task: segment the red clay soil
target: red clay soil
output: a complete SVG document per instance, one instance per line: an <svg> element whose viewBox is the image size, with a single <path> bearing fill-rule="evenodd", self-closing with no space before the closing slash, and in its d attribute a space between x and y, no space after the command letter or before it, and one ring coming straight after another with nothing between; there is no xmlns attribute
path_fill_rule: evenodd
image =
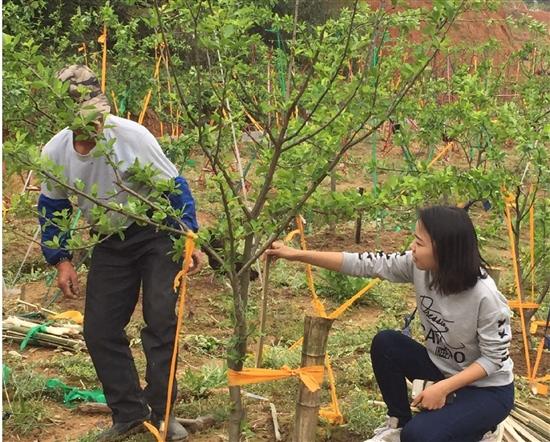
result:
<svg viewBox="0 0 550 442"><path fill-rule="evenodd" d="M506 23L506 18L511 17L519 19L525 16L530 17L543 23L550 27L550 11L529 10L523 1L506 1L497 11L491 11L477 12L473 11L462 14L452 26L449 32L449 38L454 44L465 48L460 60L474 63L474 54L479 62L483 59L483 54L475 54L474 51L476 46L494 39L499 43L501 48L490 56L498 64L507 61L510 54L519 49L530 39L528 32L522 29L516 28ZM439 54L434 61L434 74L443 76L447 75L447 57ZM409 0L409 5L414 8L430 8L433 2L429 0ZM380 7L381 0L367 0L373 9ZM420 32L413 32L413 41L421 38ZM389 11L399 9L386 6ZM453 60L451 59L450 73L452 76L452 68ZM517 66L510 66L515 72Z"/></svg>
<svg viewBox="0 0 550 442"><path fill-rule="evenodd" d="M546 24L550 29L550 11L531 10L521 1L505 1L499 10L488 12L466 12L454 23L449 32L449 37L452 42L463 49L460 56L452 56L448 59L446 55L438 54L431 65L434 75L444 77L448 75L452 76L455 66L465 62L473 64L482 62L486 55L474 52L476 47L493 39L501 45L499 50L491 52L490 56L497 65L506 62L511 54L521 48L530 38L527 31L509 25L506 21L507 16L516 19L527 16ZM154 110L149 109L146 113L143 124L157 137L161 136L160 123ZM409 0L409 6L416 8L430 8L433 2L429 0ZM519 72L517 62L509 67L509 75L515 77ZM373 9L380 7L381 0L367 0ZM528 59L522 70L529 72L533 66L532 61ZM534 69L535 73L544 73L542 67L536 59ZM416 31L412 35L413 41L422 38L420 32ZM169 123L164 123L164 134L170 134ZM389 11L398 10L385 2Z"/></svg>

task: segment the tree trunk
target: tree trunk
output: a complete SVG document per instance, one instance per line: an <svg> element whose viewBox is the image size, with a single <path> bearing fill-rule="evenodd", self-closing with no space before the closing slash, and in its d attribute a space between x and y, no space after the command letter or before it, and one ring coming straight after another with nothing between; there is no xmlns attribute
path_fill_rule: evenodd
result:
<svg viewBox="0 0 550 442"><path fill-rule="evenodd" d="M293 434L293 442L314 442L317 426L320 401L320 391L313 392L309 391L303 383L300 383ZM305 367L319 365L324 365L328 336L333 320L325 318L306 316L305 320L304 339L302 350L302 359L301 366Z"/></svg>
<svg viewBox="0 0 550 442"><path fill-rule="evenodd" d="M250 267L248 267L236 280L232 281L232 285L234 305L235 323L232 343L230 344L227 357L228 367L236 371L242 370L246 355L248 331L246 318L246 314L250 281ZM233 406L231 415L229 421L229 442L240 442L242 424L245 418L245 411L242 402L241 390L239 386L229 388L230 397ZM245 240L245 245L243 253L243 259L245 263L252 255L253 235L248 235Z"/></svg>

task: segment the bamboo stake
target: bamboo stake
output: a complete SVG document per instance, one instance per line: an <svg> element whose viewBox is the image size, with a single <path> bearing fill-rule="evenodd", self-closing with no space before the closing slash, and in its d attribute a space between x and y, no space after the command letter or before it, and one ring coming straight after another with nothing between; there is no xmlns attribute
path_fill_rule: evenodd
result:
<svg viewBox="0 0 550 442"><path fill-rule="evenodd" d="M447 56L447 89L448 87L447 95L448 101L450 104L451 98L450 77L450 59L448 55Z"/></svg>
<svg viewBox="0 0 550 442"><path fill-rule="evenodd" d="M266 324L268 295L267 297L269 273L271 261L271 256L267 256L265 260L263 280L262 291L262 301L260 315L260 319L259 338L256 355L256 367L260 368L262 364L263 351L264 343L264 336Z"/></svg>
<svg viewBox="0 0 550 442"><path fill-rule="evenodd" d="M280 441L283 439L282 438L278 421L277 413L275 405L271 402L269 404L274 428L275 438L276 441Z"/></svg>
<svg viewBox="0 0 550 442"><path fill-rule="evenodd" d="M28 186L29 186L33 171L31 170L30 170L25 180L23 188L20 194L22 194L27 190Z"/></svg>
<svg viewBox="0 0 550 442"><path fill-rule="evenodd" d="M28 306L49 314L55 315L57 312L52 311L42 307L35 304L30 303L25 301L21 299L18 299L17 302L18 303Z"/></svg>
<svg viewBox="0 0 550 442"><path fill-rule="evenodd" d="M320 390L311 393L304 384L300 382L293 433L293 442L314 442L318 419L318 415L320 404ZM305 367L317 365L324 365L327 344L329 333L333 320L319 317L306 316L305 320L304 335L304 342L302 352L302 361L301 366Z"/></svg>
<svg viewBox="0 0 550 442"><path fill-rule="evenodd" d="M356 244L360 244L361 239L362 219L362 212L359 212L356 220L355 233L355 242ZM359 186L358 191L359 195L363 196L364 192L364 188Z"/></svg>
<svg viewBox="0 0 550 442"><path fill-rule="evenodd" d="M529 212L530 238L530 262L531 284L531 301L535 303L535 228L534 207L534 203L535 199L533 197L533 202L530 207ZM533 192L533 184L531 184L529 193L532 194Z"/></svg>
<svg viewBox="0 0 550 442"><path fill-rule="evenodd" d="M114 90L111 90L111 95L113 103L115 110L116 115L118 115L119 111L118 107L117 102L116 96Z"/></svg>
<svg viewBox="0 0 550 442"><path fill-rule="evenodd" d="M83 52L85 65L88 66L87 51L87 47L85 42L84 42L81 44L83 45L78 48L78 52Z"/></svg>
<svg viewBox="0 0 550 442"><path fill-rule="evenodd" d="M106 87L106 82L107 60L107 26L108 25L104 24L103 29L103 33L101 37L102 39L103 48L102 61L102 72L101 89L102 93L105 93Z"/></svg>
<svg viewBox="0 0 550 442"><path fill-rule="evenodd" d="M157 77L157 87L158 103L160 130L160 137L162 138L164 134L163 122L161 121L162 110L161 89L160 72L159 70L159 74ZM159 45L155 48L155 54L156 56L158 50L159 58L162 59L163 57L162 47L163 46Z"/></svg>
<svg viewBox="0 0 550 442"><path fill-rule="evenodd" d="M522 303L523 303L520 285L521 281L517 259L518 256L516 252L514 238L514 231L513 233L510 205L508 198L511 197L505 197L505 211L509 236L511 257L514 271L516 290L519 305L518 305L520 316L524 349L527 371L527 377L531 379L531 367L529 353L529 347L527 338L524 310Z"/></svg>
<svg viewBox="0 0 550 442"><path fill-rule="evenodd" d="M12 283L12 287L13 285L14 287L19 277L23 267L36 241L39 233L41 232L41 226L39 225L36 230L32 240L29 245L22 261L20 265ZM30 178L30 174L29 172L29 176Z"/></svg>
<svg viewBox="0 0 550 442"><path fill-rule="evenodd" d="M169 102L169 108L171 127L171 135L174 136L174 122L173 105L171 97L171 79L169 67L169 63L168 56L164 56L164 63L166 72L168 97L170 97ZM161 47L164 52L165 48L164 43L162 43Z"/></svg>
<svg viewBox="0 0 550 442"><path fill-rule="evenodd" d="M142 125L145 115L146 111L148 107L152 94L152 88L150 88L147 93L144 99L143 107L138 119L138 123ZM159 78L160 74L160 64L162 60L162 56L158 56L156 61L154 73L153 77L155 80Z"/></svg>

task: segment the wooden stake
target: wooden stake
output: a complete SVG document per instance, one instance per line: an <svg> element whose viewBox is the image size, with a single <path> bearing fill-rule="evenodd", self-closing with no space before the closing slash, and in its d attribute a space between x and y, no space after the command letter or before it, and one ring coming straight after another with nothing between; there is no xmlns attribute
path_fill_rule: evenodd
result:
<svg viewBox="0 0 550 442"><path fill-rule="evenodd" d="M259 340L256 355L256 367L259 368L261 367L263 354L264 338L266 322L267 310L267 302L268 298L267 295L269 274L269 270L271 262L271 256L267 256L265 260L262 291L262 301L260 317Z"/></svg>
<svg viewBox="0 0 550 442"><path fill-rule="evenodd" d="M102 58L102 70L101 85L101 89L102 93L105 93L106 87L107 64L107 26L105 23L103 27L102 41L103 45Z"/></svg>
<svg viewBox="0 0 550 442"><path fill-rule="evenodd" d="M304 384L300 382L293 433L293 442L314 442L317 427L320 402L320 391L310 392ZM324 365L327 344L329 333L333 320L327 318L306 316L305 320L304 335L304 341L302 349L302 361L301 366L305 367L319 365Z"/></svg>
<svg viewBox="0 0 550 442"><path fill-rule="evenodd" d="M451 100L451 96L450 77L450 69L451 71L450 63L450 59L448 55L447 57L447 85L448 89L447 93L448 99L449 104Z"/></svg>
<svg viewBox="0 0 550 442"><path fill-rule="evenodd" d="M358 244L360 243L361 239L362 217L362 213L360 212L356 220L355 239L355 243ZM359 187L358 190L359 195L363 195L365 190L363 187Z"/></svg>

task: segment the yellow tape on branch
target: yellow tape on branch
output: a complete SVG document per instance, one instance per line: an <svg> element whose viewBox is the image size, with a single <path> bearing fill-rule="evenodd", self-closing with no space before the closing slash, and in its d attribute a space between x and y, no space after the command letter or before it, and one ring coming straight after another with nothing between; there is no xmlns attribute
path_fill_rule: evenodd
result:
<svg viewBox="0 0 550 442"><path fill-rule="evenodd" d="M519 271L519 264L517 260L520 256L516 253L514 233L512 225L511 212L511 207L514 203L514 197L506 192L503 187L502 192L504 196L505 208L505 218L507 225L509 237L511 258L514 272L515 286L519 308L522 333L526 363L527 371L527 377L531 379L531 366L529 354L529 345L527 339L527 332L525 326L524 309L520 285L521 277Z"/></svg>
<svg viewBox="0 0 550 442"><path fill-rule="evenodd" d="M312 392L318 391L323 380L324 374L324 366L314 366L292 369L287 366L284 366L280 369L244 368L242 371L228 370L228 382L229 386L237 386L258 383L269 382L284 379L291 377L299 377L308 389Z"/></svg>
<svg viewBox="0 0 550 442"><path fill-rule="evenodd" d="M323 304L319 298L316 292L313 279L312 267L310 264L306 264L306 273L307 283L312 296L312 302L313 308L316 314L321 317L327 318L326 310ZM301 216L296 216L296 223L300 234L301 249L307 250L307 247L305 237L303 219Z"/></svg>
<svg viewBox="0 0 550 442"><path fill-rule="evenodd" d="M340 317L353 303L374 286L382 281L378 277L369 282L366 286L345 302L333 312L329 316L330 319L336 319Z"/></svg>
<svg viewBox="0 0 550 442"><path fill-rule="evenodd" d="M173 285L175 291L179 286L179 300L176 329L168 383L164 421L165 425L162 429L162 433L159 433L155 427L150 424L146 423L146 428L156 437L157 441L164 442L167 436L169 418L171 409L171 400L176 369L176 365L179 342L179 336L183 323L183 319L187 286L187 276L192 260L192 256L195 246L195 240L197 236L193 232L189 231L186 233L185 252L182 270L178 273L174 279Z"/></svg>
<svg viewBox="0 0 550 442"><path fill-rule="evenodd" d="M449 142L444 148L439 151L439 152L436 156L428 165L428 167L431 167L432 166L444 155L453 147L453 142Z"/></svg>
<svg viewBox="0 0 550 442"><path fill-rule="evenodd" d="M104 23L103 29L103 33L98 37L98 42L103 45L102 56L102 68L101 89L102 93L105 93L106 87L107 65L107 27Z"/></svg>
<svg viewBox="0 0 550 442"><path fill-rule="evenodd" d="M340 410L336 392L336 386L335 377L333 372L329 355L327 354L325 358L325 365L327 369L328 376L330 389L331 399L331 405L327 407L322 407L320 410L319 415L331 423L335 425L340 425L344 423L344 418Z"/></svg>
<svg viewBox="0 0 550 442"><path fill-rule="evenodd" d="M142 124L145 116L146 111L148 107L152 94L152 88L150 88L147 93L144 99L142 110L139 116L138 121L139 124ZM162 60L162 56L159 55L157 58L155 68L154 75L154 79L158 79L160 75L160 64Z"/></svg>

